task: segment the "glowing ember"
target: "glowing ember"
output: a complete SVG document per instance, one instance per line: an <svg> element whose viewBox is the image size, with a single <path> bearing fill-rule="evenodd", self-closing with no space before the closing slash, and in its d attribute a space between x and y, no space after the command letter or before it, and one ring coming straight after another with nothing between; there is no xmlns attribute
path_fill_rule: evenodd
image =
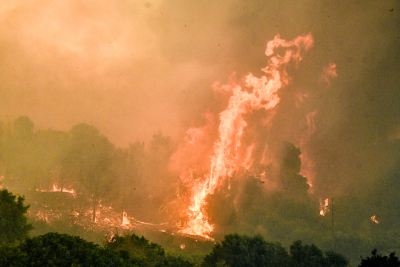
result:
<svg viewBox="0 0 400 267"><path fill-rule="evenodd" d="M321 199L320 202L320 214L321 216L325 216L325 215L329 210L328 206L329 204L329 200L327 197L323 203Z"/></svg>
<svg viewBox="0 0 400 267"><path fill-rule="evenodd" d="M202 236L206 238L210 238L213 227L208 221L208 217L204 212L205 200L206 196L213 193L223 179L232 176L239 166L244 166L238 162L239 158L239 150L244 129L247 125L243 115L251 111L260 109L271 110L279 103L280 99L277 93L280 89L288 84L290 79L286 70L288 64L292 62L296 66L298 62L302 59L302 54L312 47L313 41L311 34L298 37L293 41L286 41L282 39L277 35L272 41L268 42L265 54L270 57L267 67L261 70L267 74L259 79L250 73L245 78L245 87L243 88L239 85L233 84L228 91L227 86L223 90L232 92L227 109L220 113L219 137L218 141L214 143L214 153L211 159L211 164L209 174L205 175L201 181L194 182L192 186L192 192L191 203L188 209L188 215L189 219L186 225L181 231L183 233ZM253 150L251 147L247 149L246 159L244 164L246 168L250 168L251 163L250 158ZM284 55L275 54L275 48L284 48ZM185 181L192 178L192 175L183 174L180 178Z"/></svg>
<svg viewBox="0 0 400 267"><path fill-rule="evenodd" d="M376 220L376 215L373 215L371 218L371 219L374 223L379 224L379 221Z"/></svg>
<svg viewBox="0 0 400 267"><path fill-rule="evenodd" d="M69 190L65 188L60 188L56 185L58 184L53 184L53 188L52 192L63 192L73 194L75 197L76 195L76 191L72 189Z"/></svg>
<svg viewBox="0 0 400 267"><path fill-rule="evenodd" d="M51 190L42 190L36 189L37 192L62 192L72 194L75 198L76 196L76 191L73 189L59 188L57 184L53 184Z"/></svg>
<svg viewBox="0 0 400 267"><path fill-rule="evenodd" d="M185 244L181 244L180 247L182 249L186 248L185 247Z"/></svg>
<svg viewBox="0 0 400 267"><path fill-rule="evenodd" d="M121 226L127 226L131 225L130 221L127 216L127 213L125 212L123 212L123 217Z"/></svg>
<svg viewBox="0 0 400 267"><path fill-rule="evenodd" d="M142 228L165 229L166 225L164 224L155 224L142 222L128 215L127 212L123 212L123 215L121 219L121 213L115 211L111 206L107 206L100 203L96 208L96 215L95 222L92 221L93 211L91 205L78 205L79 200L74 197L70 194L61 194L56 197L59 202L56 209L55 209L53 205L47 203L51 198L44 198L34 204L30 214L35 220L42 220L49 224L62 220L68 219L72 226L81 226L87 229L94 229L102 231L114 231L119 228L123 229L132 230L138 227ZM69 220L72 216L73 220Z"/></svg>
<svg viewBox="0 0 400 267"><path fill-rule="evenodd" d="M48 217L48 215L47 215L43 212L39 211L34 215L40 220L42 220L48 222L46 223L50 223L50 221Z"/></svg>

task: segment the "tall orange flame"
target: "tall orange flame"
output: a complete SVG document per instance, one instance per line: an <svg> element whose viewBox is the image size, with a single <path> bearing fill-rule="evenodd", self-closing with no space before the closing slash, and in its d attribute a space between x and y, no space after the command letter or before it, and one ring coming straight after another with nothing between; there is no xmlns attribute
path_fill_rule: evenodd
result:
<svg viewBox="0 0 400 267"><path fill-rule="evenodd" d="M198 235L209 238L214 227L208 222L208 218L204 211L205 201L206 196L214 192L223 179L232 176L239 166L244 164L238 164L239 150L244 129L248 125L242 116L252 110L262 109L271 110L279 103L280 99L277 93L281 88L287 85L291 81L287 73L286 68L290 62L296 65L300 62L304 53L313 46L313 39L310 33L307 35L298 37L292 41L286 41L281 39L279 35L275 36L274 40L268 42L265 54L270 57L267 67L261 69L266 75L259 78L250 73L245 78L245 89L238 85L231 85L232 96L229 101L228 108L220 113L219 137L218 141L214 144L214 153L211 159L210 173L205 175L203 181L197 181L193 184L191 201L188 214L189 218L188 222L181 232L194 235ZM275 49L279 47L284 48L284 55L275 54ZM251 147L248 151L247 159L249 158L252 151ZM186 175L182 175L182 179L191 179ZM247 160L247 167L252 163Z"/></svg>

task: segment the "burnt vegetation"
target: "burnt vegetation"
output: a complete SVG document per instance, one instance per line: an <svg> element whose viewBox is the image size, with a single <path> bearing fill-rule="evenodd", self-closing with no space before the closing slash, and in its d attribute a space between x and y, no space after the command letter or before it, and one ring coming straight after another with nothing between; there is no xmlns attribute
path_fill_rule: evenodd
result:
<svg viewBox="0 0 400 267"><path fill-rule="evenodd" d="M353 266L360 261L360 255L367 255L373 247L388 255L387 261L395 262L393 251L400 251L399 232L396 225L400 217L398 180L400 176L400 143L396 140L388 142L388 153L396 159L391 170L383 172L381 177L369 188L334 197L334 216L332 220L332 203L330 198L325 217L318 214L322 200L310 187L306 178L300 174L301 164L301 151L291 143L282 144L280 168L269 165L260 165L256 171L239 171L223 183L214 194L208 196L206 209L210 222L214 225L213 238L222 243L214 243L177 234L177 225L185 225L185 219L177 211L177 188L182 187L180 193L185 195L185 188L180 183L179 176L169 169L169 159L176 149L176 144L161 132L155 133L148 145L138 141L125 148L118 148L113 144L92 125L80 124L75 126L68 132L52 130L35 130L34 123L24 116L7 125L0 123L0 156L1 186L26 197L15 197L8 191L2 191L2 199L0 203L1 243L21 242L13 245L3 245L0 253L21 259L29 259L34 251L28 251L27 243L40 247L48 239L66 246L63 253L71 248L70 243L78 243L96 255L101 255L105 251L112 254L108 259L124 265L106 265L111 266L192 266L199 264L206 266L274 266L272 262L286 262L284 266L346 266L348 262L344 255L350 259ZM131 229L161 245L154 244L123 229L119 229L122 233L107 241L104 248L93 243L102 244L105 237L123 224L123 212L137 219L137 224L131 221ZM372 257L362 259L362 267L371 261L382 260L375 250ZM240 264L229 255L252 254ZM265 177L274 172L277 177L271 186ZM192 256L169 254L164 248L168 251L186 253ZM201 263L202 256L193 256L197 253L208 254ZM27 238L32 225L36 228L31 232L32 238ZM59 232L60 234L44 235L48 232ZM235 232L248 235L228 235ZM69 236L77 235L89 241ZM71 259L65 266L76 263ZM15 222L7 222L11 217ZM268 239L279 243L269 243Z"/></svg>

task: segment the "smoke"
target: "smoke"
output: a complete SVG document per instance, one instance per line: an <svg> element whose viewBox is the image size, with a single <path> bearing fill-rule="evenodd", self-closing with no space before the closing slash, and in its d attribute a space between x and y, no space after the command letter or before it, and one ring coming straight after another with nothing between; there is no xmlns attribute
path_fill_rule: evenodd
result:
<svg viewBox="0 0 400 267"><path fill-rule="evenodd" d="M213 143L216 139L219 115L227 106L230 94L224 84L243 83L243 77L250 72L259 77L268 59L265 55L265 44L279 33L283 39L292 40L297 36L311 33L314 39L314 46L304 57L296 71L288 70L292 78L291 85L278 92L281 102L272 115L260 110L247 114L244 132L243 148L250 148L256 160L267 165L278 155L284 141L292 142L302 151L302 173L312 185L311 191L322 198L369 190L370 186L381 178L382 173L393 167L394 156L390 154L391 142L400 137L400 89L399 61L400 57L400 2L395 0L379 1L349 1L341 2L304 0L300 1L185 1L67 1L7 1L0 6L0 120L7 123L24 114L31 118L37 129L52 129L65 131L82 122L94 125L117 146L126 147L138 140L148 142L158 130L178 144L177 151L165 153L172 156L173 166L163 162L174 170L205 167L213 152ZM189 154L190 146L203 142L203 150L184 159L178 153Z"/></svg>

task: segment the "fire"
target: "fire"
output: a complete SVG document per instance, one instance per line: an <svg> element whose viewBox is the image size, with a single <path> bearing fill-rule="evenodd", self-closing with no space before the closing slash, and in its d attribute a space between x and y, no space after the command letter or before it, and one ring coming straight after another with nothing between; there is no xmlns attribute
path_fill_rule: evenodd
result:
<svg viewBox="0 0 400 267"><path fill-rule="evenodd" d="M36 189L37 192L62 192L72 194L75 198L76 196L76 191L73 189L59 188L57 184L55 182L52 186L52 189L48 190L44 190Z"/></svg>
<svg viewBox="0 0 400 267"><path fill-rule="evenodd" d="M73 194L75 197L76 195L76 191L73 189L59 188L57 184L53 184L53 187L52 192L63 192Z"/></svg>
<svg viewBox="0 0 400 267"><path fill-rule="evenodd" d="M201 181L195 181L192 185L192 190L191 203L188 209L188 214L189 220L186 225L181 231L183 233L202 236L208 239L214 227L208 222L208 218L204 211L206 196L213 193L223 180L233 175L239 167L244 165L245 168L250 168L252 163L250 159L253 151L252 147L247 148L247 153L244 164L240 164L239 152L242 145L242 139L244 130L247 125L243 115L254 110L264 109L272 111L278 104L280 99L277 93L280 89L289 84L290 78L286 70L289 63L294 63L295 67L301 61L303 53L313 46L313 39L310 33L307 35L298 37L292 41L286 41L281 39L279 35L275 36L274 40L268 42L265 54L270 58L267 66L261 70L267 75L258 78L250 73L245 78L244 86L233 84L229 87L230 90L225 86L223 91L231 91L232 95L229 100L228 107L220 113L220 123L218 129L219 138L214 144L209 173L205 175ZM186 174L181 175L181 179L185 181L194 177ZM274 50L277 48L283 48L285 54L281 55ZM275 112L271 112L272 117Z"/></svg>
<svg viewBox="0 0 400 267"><path fill-rule="evenodd" d="M122 221L121 226L130 226L131 224L126 212L123 212L123 217Z"/></svg>
<svg viewBox="0 0 400 267"><path fill-rule="evenodd" d="M112 206L104 205L100 202L96 209L96 215L95 222L92 221L93 211L92 207L89 205L77 205L78 200L71 194L59 194L58 197L59 202L56 209L52 204L47 202L51 199L49 198L44 198L34 202L30 215L37 220L42 220L49 224L62 220L73 218L70 225L81 226L88 230L96 229L102 231L115 231L115 229L121 229L132 230L138 228L151 228L155 230L165 231L164 228L169 226L166 224L155 224L143 222L136 219L124 211L121 218L121 213L114 210ZM37 192L44 192L48 193L49 191L42 190Z"/></svg>
<svg viewBox="0 0 400 267"><path fill-rule="evenodd" d="M302 164L301 167L300 174L305 177L307 178L307 182L311 188L313 187L312 182L313 181L316 174L315 173L315 166L314 162L310 158L307 152L307 148L308 140L309 142L311 136L316 130L315 121L314 123L314 118L317 113L316 109L315 111L311 112L309 112L306 116L306 121L307 129L303 136L302 137L298 145L300 149L302 152L300 156Z"/></svg>
<svg viewBox="0 0 400 267"><path fill-rule="evenodd" d="M243 165L243 167L247 170L249 170L250 166L252 165L253 159L251 156L256 145L254 142L252 145L247 148L246 155Z"/></svg>
<svg viewBox="0 0 400 267"><path fill-rule="evenodd" d="M329 85L332 78L334 78L338 76L336 70L336 64L334 63L330 63L328 66L324 67L323 72L321 76L321 81L326 84Z"/></svg>
<svg viewBox="0 0 400 267"><path fill-rule="evenodd" d="M330 199L326 198L323 203L321 199L320 200L320 214L321 216L325 216L325 215L329 210L328 205L329 207L329 200Z"/></svg>
<svg viewBox="0 0 400 267"><path fill-rule="evenodd" d="M379 221L376 220L376 215L373 215L371 218L371 219L374 223L379 224Z"/></svg>

